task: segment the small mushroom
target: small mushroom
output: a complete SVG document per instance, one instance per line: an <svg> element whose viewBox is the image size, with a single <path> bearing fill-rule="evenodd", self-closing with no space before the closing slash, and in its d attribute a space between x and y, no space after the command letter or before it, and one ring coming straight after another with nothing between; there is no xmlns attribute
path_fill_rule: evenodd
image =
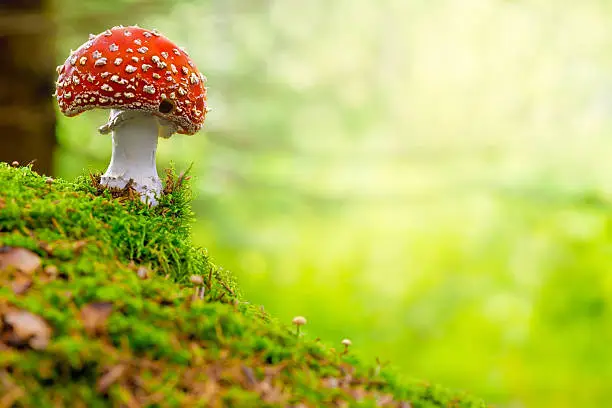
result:
<svg viewBox="0 0 612 408"><path fill-rule="evenodd" d="M113 147L111 160L108 168L101 178L101 184L108 187L123 188L132 180L132 185L143 201L157 206L157 197L162 193L162 184L157 172L155 158L158 136L167 138L176 133L193 135L202 127L207 112L205 78L196 68L192 60L183 52L173 52L179 48L167 38L140 27L125 27L115 27L92 37L69 56L63 65L59 67L56 96L60 110L65 115L71 117L95 108L111 109L108 122L99 128L100 134L112 133ZM181 67L181 71L167 70L172 65ZM160 55L168 55L167 61L162 61ZM135 57L140 57L141 63L134 63Z"/></svg>
<svg viewBox="0 0 612 408"><path fill-rule="evenodd" d="M347 354L348 352L349 347L352 345L352 341L350 339L346 338L342 340L341 344L344 345L345 349L344 350L344 354Z"/></svg>
<svg viewBox="0 0 612 408"><path fill-rule="evenodd" d="M199 299L203 299L204 297L204 290L203 283L204 281L202 276L198 275L191 275L190 278L191 283L192 283L197 286L194 295L194 300Z"/></svg>
<svg viewBox="0 0 612 408"><path fill-rule="evenodd" d="M296 335L299 336L300 334L300 327L306 324L307 322L306 318L302 316L297 316L293 318L292 322L295 326L296 324Z"/></svg>

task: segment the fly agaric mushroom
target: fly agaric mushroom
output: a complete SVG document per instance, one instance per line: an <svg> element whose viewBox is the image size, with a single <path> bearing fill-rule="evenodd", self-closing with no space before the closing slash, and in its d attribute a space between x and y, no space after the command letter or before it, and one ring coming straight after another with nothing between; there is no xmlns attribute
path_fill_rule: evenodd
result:
<svg viewBox="0 0 612 408"><path fill-rule="evenodd" d="M57 67L58 76L56 95L61 112L69 118L95 108L111 109L109 121L98 130L103 134L112 132L113 146L110 165L101 178L101 184L109 187L124 188L132 179L132 185L143 201L155 206L162 189L155 162L158 137L168 138L175 133L193 135L202 127L207 112L206 99L206 77L200 73L185 51L154 30L149 30L134 26L125 27L117 26L96 35L91 35L88 41L72 52L63 65Z"/></svg>

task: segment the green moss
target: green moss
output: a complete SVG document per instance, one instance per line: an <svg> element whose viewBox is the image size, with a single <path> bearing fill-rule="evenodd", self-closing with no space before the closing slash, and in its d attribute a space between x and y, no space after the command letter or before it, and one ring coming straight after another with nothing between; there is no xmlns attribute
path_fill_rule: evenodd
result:
<svg viewBox="0 0 612 408"><path fill-rule="evenodd" d="M13 168L0 162L0 249L25 248L34 252L43 264L32 270L20 270L18 260L0 270L0 394L8 406L24 407L71 406L77 407L134 406L209 406L218 403L229 406L343 405L369 407L387 401L389 406L420 407L484 407L481 401L432 386L401 382L389 370L363 365L350 354L340 353L319 343L296 337L293 331L242 300L230 275L214 265L202 248L194 248L190 241L190 193L184 178L168 173L166 192L158 207L151 209L140 203L99 187L95 177L83 177L72 183L61 180L46 181L28 168ZM27 335L6 318L16 311L26 311L42 318L50 331L43 347L32 341L46 334L39 327ZM203 275L204 299L196 297L190 275Z"/></svg>

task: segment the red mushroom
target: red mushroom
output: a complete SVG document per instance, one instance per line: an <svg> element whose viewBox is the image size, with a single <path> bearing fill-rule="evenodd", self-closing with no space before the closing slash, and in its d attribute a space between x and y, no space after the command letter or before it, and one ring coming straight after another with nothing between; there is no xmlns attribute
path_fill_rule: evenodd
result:
<svg viewBox="0 0 612 408"><path fill-rule="evenodd" d="M149 30L134 26L127 27L117 26L96 35L90 35L90 39L70 55L63 65L58 66L56 97L62 113L70 117L95 108L111 109L109 121L98 130L103 134L112 132L113 146L111 162L100 181L105 186L123 188L131 179L135 188L140 194L143 201L155 206L162 188L155 164L155 157L158 136L168 138L174 133L193 135L202 127L207 112L205 78L198 70L185 51L154 30Z"/></svg>

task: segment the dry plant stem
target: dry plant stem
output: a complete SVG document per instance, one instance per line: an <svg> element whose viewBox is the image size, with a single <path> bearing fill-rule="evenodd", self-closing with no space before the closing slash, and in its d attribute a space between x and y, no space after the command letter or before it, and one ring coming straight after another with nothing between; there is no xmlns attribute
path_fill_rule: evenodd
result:
<svg viewBox="0 0 612 408"><path fill-rule="evenodd" d="M113 148L110 164L106 171L101 177L101 185L123 189L132 179L134 189L139 193L143 202L147 202L153 206L157 205L156 197L160 195L162 190L162 185L156 169L156 152L158 140L159 122L156 117L144 112L134 111L111 110L109 122L100 128L101 133L112 131Z"/></svg>

